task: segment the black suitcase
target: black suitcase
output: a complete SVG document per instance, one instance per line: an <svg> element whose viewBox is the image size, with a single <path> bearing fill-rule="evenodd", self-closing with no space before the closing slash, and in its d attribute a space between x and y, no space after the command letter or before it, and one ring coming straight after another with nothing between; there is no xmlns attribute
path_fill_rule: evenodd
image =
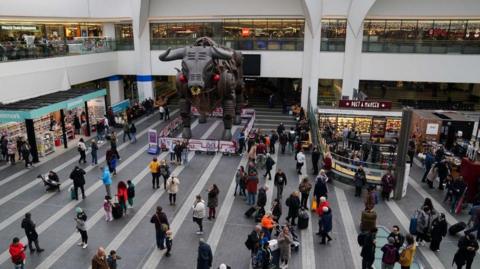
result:
<svg viewBox="0 0 480 269"><path fill-rule="evenodd" d="M247 218L249 218L253 215L256 210L255 207L252 207L248 209L244 214Z"/></svg>
<svg viewBox="0 0 480 269"><path fill-rule="evenodd" d="M450 235L455 235L460 232L464 230L466 227L467 226L465 222L461 221L451 226L448 231Z"/></svg>
<svg viewBox="0 0 480 269"><path fill-rule="evenodd" d="M299 213L298 219L298 223L297 225L298 229L304 229L308 228L309 216L307 211L305 210L301 210Z"/></svg>
<svg viewBox="0 0 480 269"><path fill-rule="evenodd" d="M114 204L112 208L112 215L114 219L118 219L122 217L123 215L123 210L120 204L118 203L114 203Z"/></svg>
<svg viewBox="0 0 480 269"><path fill-rule="evenodd" d="M256 211L255 216L255 222L261 222L261 221L265 214L266 213L264 208L262 207L261 207Z"/></svg>

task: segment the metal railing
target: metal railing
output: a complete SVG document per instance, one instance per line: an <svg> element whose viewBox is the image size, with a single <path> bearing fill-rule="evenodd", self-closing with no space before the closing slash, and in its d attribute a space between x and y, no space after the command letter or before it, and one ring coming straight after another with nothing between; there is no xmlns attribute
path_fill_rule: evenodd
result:
<svg viewBox="0 0 480 269"><path fill-rule="evenodd" d="M395 53L413 53L436 54L446 54L450 53L455 54L480 54L480 41L474 40L389 40L388 39L376 41L368 40L363 42L363 46L362 48L363 52Z"/></svg>
<svg viewBox="0 0 480 269"><path fill-rule="evenodd" d="M215 42L226 47L238 50L273 50L296 51L303 51L303 38L280 38L276 39L262 38L249 38L245 39L225 38L212 38ZM172 48L185 46L193 44L196 38L161 38L157 39L151 39L151 50L164 50L171 46Z"/></svg>
<svg viewBox="0 0 480 269"><path fill-rule="evenodd" d="M65 56L109 52L119 50L133 50L133 41L125 40L116 41L116 40L104 38L80 38L75 40L68 40L51 41L47 40L28 44L25 42L16 42L10 41L4 42L0 42L0 62L16 61L21 60L27 60Z"/></svg>

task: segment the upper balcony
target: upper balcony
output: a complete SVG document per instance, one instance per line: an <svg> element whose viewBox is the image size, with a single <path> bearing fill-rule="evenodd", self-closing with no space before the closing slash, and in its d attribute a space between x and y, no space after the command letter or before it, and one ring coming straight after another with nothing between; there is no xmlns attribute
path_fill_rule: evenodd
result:
<svg viewBox="0 0 480 269"><path fill-rule="evenodd" d="M94 37L87 37L83 38L76 38L73 40L48 40L46 39L38 41L30 40L26 39L25 41L14 41L0 42L0 62L6 62L22 60L29 60L55 57L79 55L117 51L134 49L133 39L126 39L116 40L108 38Z"/></svg>

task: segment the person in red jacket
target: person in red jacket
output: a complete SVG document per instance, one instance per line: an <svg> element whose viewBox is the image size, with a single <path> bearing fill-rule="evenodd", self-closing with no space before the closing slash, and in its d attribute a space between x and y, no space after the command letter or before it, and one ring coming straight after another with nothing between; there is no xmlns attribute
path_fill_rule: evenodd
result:
<svg viewBox="0 0 480 269"><path fill-rule="evenodd" d="M330 206L329 202L326 198L322 196L319 200L319 204L317 206L316 213L318 214L319 218L318 224L319 226L319 231L315 234L320 236L322 233L321 234L322 228L322 217L324 213L323 208L325 207L330 208Z"/></svg>
<svg viewBox="0 0 480 269"><path fill-rule="evenodd" d="M124 181L120 181L118 184L117 189L117 193L118 201L125 213L126 214L127 209L126 202L128 199L128 189L126 184Z"/></svg>
<svg viewBox="0 0 480 269"><path fill-rule="evenodd" d="M325 155L324 159L323 160L323 168L327 173L328 174L332 168L332 158L330 153L328 151Z"/></svg>
<svg viewBox="0 0 480 269"><path fill-rule="evenodd" d="M14 237L12 243L9 248L9 252L11 256L11 260L13 264L14 264L16 269L24 269L24 266L26 257L25 252L26 246L21 243L18 237Z"/></svg>
<svg viewBox="0 0 480 269"><path fill-rule="evenodd" d="M257 188L259 180L256 173L253 170L249 175L247 179L246 185L247 193L247 204L250 205L254 205L257 192Z"/></svg>

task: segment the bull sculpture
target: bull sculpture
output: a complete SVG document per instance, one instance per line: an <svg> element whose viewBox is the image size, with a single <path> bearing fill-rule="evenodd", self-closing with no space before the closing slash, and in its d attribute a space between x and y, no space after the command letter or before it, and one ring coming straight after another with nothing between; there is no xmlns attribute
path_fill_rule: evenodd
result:
<svg viewBox="0 0 480 269"><path fill-rule="evenodd" d="M182 118L183 128L182 134L183 138L191 138L191 105L195 106L200 112L199 123L205 123L207 114L211 113L217 107L222 106L223 110L223 114L224 130L222 136L222 140L231 140L232 136L231 129L232 123L237 125L241 123L241 107L243 103L243 92L244 88L242 64L242 54L234 50L220 47L211 39L207 37L202 37L197 39L193 45L182 48L173 49L169 48L158 57L162 61L169 61L182 59L182 70L177 69L176 82L177 91L180 98L179 102L180 114Z"/></svg>

